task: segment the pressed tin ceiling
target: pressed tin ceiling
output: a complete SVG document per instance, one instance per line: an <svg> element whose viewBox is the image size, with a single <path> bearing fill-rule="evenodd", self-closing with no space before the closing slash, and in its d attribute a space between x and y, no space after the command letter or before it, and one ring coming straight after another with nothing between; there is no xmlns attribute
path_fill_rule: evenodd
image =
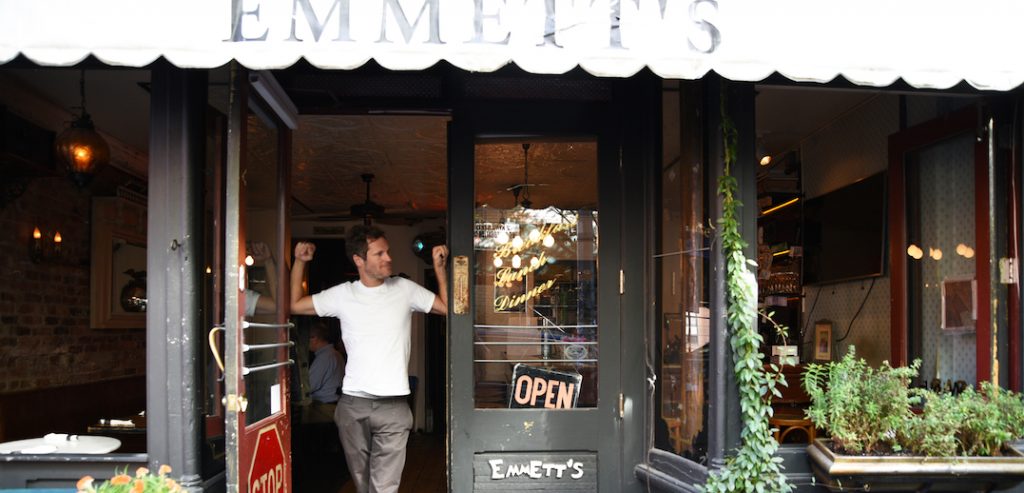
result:
<svg viewBox="0 0 1024 493"><path fill-rule="evenodd" d="M371 199L384 207L386 215L420 218L444 216L447 200L447 117L429 116L302 115L299 120L299 127L293 134L292 196L295 201L293 213L300 216L348 216L351 205L362 203L366 200L366 185L361 178L361 174L370 173L376 176L370 185Z"/></svg>
<svg viewBox="0 0 1024 493"><path fill-rule="evenodd" d="M348 218L350 206L366 201L366 187L360 176L369 172L375 176L370 188L372 201L385 207L385 217L419 219L444 216L447 208L447 116L341 115L304 115L299 117L299 127L293 134L293 162L292 177L293 215L314 218ZM532 140L529 151L529 194L535 209L553 205L564 208L594 208L597 202L596 142L583 140L548 142ZM522 141L485 141L478 143L476 150L476 199L479 206L510 208L515 205L512 188L525 183Z"/></svg>

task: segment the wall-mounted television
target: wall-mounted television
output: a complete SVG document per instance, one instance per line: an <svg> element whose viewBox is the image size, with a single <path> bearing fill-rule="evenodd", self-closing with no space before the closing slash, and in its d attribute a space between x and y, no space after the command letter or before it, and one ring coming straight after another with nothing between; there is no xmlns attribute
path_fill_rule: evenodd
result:
<svg viewBox="0 0 1024 493"><path fill-rule="evenodd" d="M806 200L803 206L803 228L804 254L803 265L804 283L808 285L830 283L884 275L886 271L887 249L886 211L887 197L886 175L884 171L823 195Z"/></svg>

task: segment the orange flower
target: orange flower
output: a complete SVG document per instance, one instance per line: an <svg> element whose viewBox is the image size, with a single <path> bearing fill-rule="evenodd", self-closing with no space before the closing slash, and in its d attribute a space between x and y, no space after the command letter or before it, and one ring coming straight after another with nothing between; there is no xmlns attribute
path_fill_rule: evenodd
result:
<svg viewBox="0 0 1024 493"><path fill-rule="evenodd" d="M148 468L144 467L139 467L136 471L135 476L136 478L140 478L146 475L150 472Z"/></svg>
<svg viewBox="0 0 1024 493"><path fill-rule="evenodd" d="M119 474L110 479L110 485L126 485L130 483L132 479L128 475L124 474Z"/></svg>
<svg viewBox="0 0 1024 493"><path fill-rule="evenodd" d="M143 493L145 488L145 486L144 482L140 480L135 480L137 481L134 481L131 493Z"/></svg>
<svg viewBox="0 0 1024 493"><path fill-rule="evenodd" d="M160 466L158 470L158 474L161 476L165 476L167 473L171 472L172 468L165 464Z"/></svg>
<svg viewBox="0 0 1024 493"><path fill-rule="evenodd" d="M77 482L76 487L79 490L86 490L91 488L94 481L94 478L90 476L84 476Z"/></svg>

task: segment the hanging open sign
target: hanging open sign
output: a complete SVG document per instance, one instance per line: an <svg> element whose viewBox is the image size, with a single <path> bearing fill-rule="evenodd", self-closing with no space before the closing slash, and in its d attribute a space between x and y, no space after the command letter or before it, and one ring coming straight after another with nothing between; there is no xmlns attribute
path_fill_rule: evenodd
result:
<svg viewBox="0 0 1024 493"><path fill-rule="evenodd" d="M509 408L536 408L559 409L575 408L579 396L582 377L579 373L558 371L517 363L513 369L512 392L509 403Z"/></svg>

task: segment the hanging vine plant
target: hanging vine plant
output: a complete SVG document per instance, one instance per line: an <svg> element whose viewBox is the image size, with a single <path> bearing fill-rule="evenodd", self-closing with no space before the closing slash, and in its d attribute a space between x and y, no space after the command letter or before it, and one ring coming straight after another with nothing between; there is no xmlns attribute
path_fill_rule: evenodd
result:
<svg viewBox="0 0 1024 493"><path fill-rule="evenodd" d="M718 223L722 245L726 258L726 286L727 320L736 379L738 384L742 426L740 446L726 460L724 467L711 473L703 490L709 492L791 492L792 488L781 470L782 458L774 455L778 446L772 435L768 422L771 412L771 396L781 396L776 385L786 385L780 369L772 364L772 373L764 370L760 349L763 339L757 329L756 278L750 267L756 267L756 262L745 257L743 250L747 245L740 233L738 212L742 204L736 197L738 186L736 178L730 174L736 159L739 133L726 113L724 98L720 106L724 147L724 171L718 182L718 191L723 203L723 213Z"/></svg>

